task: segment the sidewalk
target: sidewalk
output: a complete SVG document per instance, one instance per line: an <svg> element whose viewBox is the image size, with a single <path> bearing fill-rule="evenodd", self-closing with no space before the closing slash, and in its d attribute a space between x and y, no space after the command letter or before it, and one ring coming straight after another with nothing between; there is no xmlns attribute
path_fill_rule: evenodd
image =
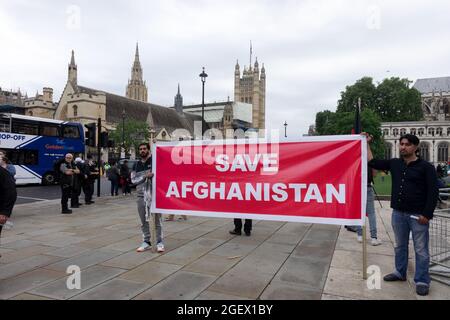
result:
<svg viewBox="0 0 450 320"><path fill-rule="evenodd" d="M411 273L406 283L381 283L381 290L369 290L362 278L362 246L356 242L356 235L337 226L255 221L251 237L231 235L227 232L234 227L231 219L188 217L187 221L164 222L166 252L162 254L147 252L138 254L134 250L142 242L134 196L120 198L106 198L96 199L96 205L80 207L71 215L60 215L59 200L20 205L15 208L13 215L14 229L4 231L0 249L0 299L259 299L419 299L415 292ZM378 247L368 246L369 265L379 265L382 275L393 271L393 240L388 203L383 203L384 209L378 209L378 231L383 244ZM68 290L66 284L67 276L66 271L71 264L81 267L81 290ZM428 299L450 299L450 288L433 281Z"/></svg>

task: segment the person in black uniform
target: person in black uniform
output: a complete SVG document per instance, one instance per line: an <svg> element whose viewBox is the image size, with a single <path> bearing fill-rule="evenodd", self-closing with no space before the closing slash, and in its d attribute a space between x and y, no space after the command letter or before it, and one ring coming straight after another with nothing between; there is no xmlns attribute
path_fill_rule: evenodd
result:
<svg viewBox="0 0 450 320"><path fill-rule="evenodd" d="M61 179L60 180L62 196L61 199L62 210L61 214L71 214L73 211L68 209L68 203L69 197L70 199L72 195L73 183L73 176L79 173L79 170L75 168L73 161L73 155L69 153L65 155L65 160L60 166Z"/></svg>
<svg viewBox="0 0 450 320"><path fill-rule="evenodd" d="M99 178L99 171L96 164L93 160L92 155L88 155L87 158L87 163L85 163L85 175L88 177L84 180L83 187L83 191L85 195L85 204L88 205L95 203L92 199L94 191L94 186L95 180Z"/></svg>
<svg viewBox="0 0 450 320"><path fill-rule="evenodd" d="M14 179L8 171L0 165L0 234L1 236L2 227L7 221L10 217L15 203L17 198L16 186Z"/></svg>

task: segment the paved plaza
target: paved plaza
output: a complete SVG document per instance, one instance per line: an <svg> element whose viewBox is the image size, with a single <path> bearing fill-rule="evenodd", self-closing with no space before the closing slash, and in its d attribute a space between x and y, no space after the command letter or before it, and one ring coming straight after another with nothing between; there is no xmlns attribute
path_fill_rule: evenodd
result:
<svg viewBox="0 0 450 320"><path fill-rule="evenodd" d="M135 249L142 242L134 196L95 199L97 204L76 209L72 215L60 215L59 199L15 206L13 214L14 229L3 231L0 250L0 299L188 299L263 299L285 300L293 299L450 299L450 288L433 281L429 297L420 297L416 295L411 271L407 282L397 283L386 283L381 280L381 289L369 290L366 282L362 280L362 245L356 241L356 235L336 226L260 221L254 221L252 237L230 235L228 231L234 227L231 219L189 217L187 221L179 220L164 223L166 252L162 255L150 252L136 253ZM393 270L393 234L390 224L389 202L383 202L383 210L377 205L379 238L384 242L378 247L368 246L368 264L379 266L383 275ZM76 265L81 268L81 289L68 290L67 285L67 266ZM411 258L414 257L411 245Z"/></svg>

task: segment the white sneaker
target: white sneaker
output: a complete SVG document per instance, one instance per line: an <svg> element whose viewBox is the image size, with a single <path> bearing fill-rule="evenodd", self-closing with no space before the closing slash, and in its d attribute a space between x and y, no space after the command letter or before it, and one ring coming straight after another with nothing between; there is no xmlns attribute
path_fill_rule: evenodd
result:
<svg viewBox="0 0 450 320"><path fill-rule="evenodd" d="M371 238L371 244L372 246L376 246L381 245L381 241L376 238Z"/></svg>
<svg viewBox="0 0 450 320"><path fill-rule="evenodd" d="M144 251L152 249L151 248L151 244L147 243L148 242L143 242L140 246L136 251L139 252L144 252Z"/></svg>
<svg viewBox="0 0 450 320"><path fill-rule="evenodd" d="M157 246L157 252L160 253L164 252L165 250L163 243L158 243Z"/></svg>
<svg viewBox="0 0 450 320"><path fill-rule="evenodd" d="M357 235L359 236L357 236L357 240L360 244L361 242L362 244L363 240L362 236Z"/></svg>

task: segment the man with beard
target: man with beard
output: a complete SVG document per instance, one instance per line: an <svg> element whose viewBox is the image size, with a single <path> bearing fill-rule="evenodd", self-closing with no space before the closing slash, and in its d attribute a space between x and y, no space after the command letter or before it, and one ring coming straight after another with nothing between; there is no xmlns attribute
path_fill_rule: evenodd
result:
<svg viewBox="0 0 450 320"><path fill-rule="evenodd" d="M133 171L131 175L132 183L137 185L136 189L137 191L137 203L138 211L141 222L141 230L143 234L143 242L136 252L143 252L150 249L152 245L150 241L151 237L149 224L148 220L151 214L150 210L151 206L152 193L151 178L153 177L152 168L152 160L150 146L148 143L141 143L138 148L141 159L133 166ZM154 213L156 231L157 245L156 243L157 252L164 252L163 237L161 220L161 214L157 213Z"/></svg>
<svg viewBox="0 0 450 320"><path fill-rule="evenodd" d="M385 276L383 281L406 281L407 277L409 234L412 233L415 253L416 267L414 280L416 285L416 293L423 296L428 294L430 285L429 266L429 222L433 217L438 198L437 178L434 166L418 157L417 152L419 144L419 140L415 135L407 134L400 137L399 149L401 158L386 160L374 160L369 144L368 149L369 166L374 169L390 171L392 176L391 208L393 208L392 219L392 225L395 237L395 268L394 272ZM370 135L365 134L369 143L373 140Z"/></svg>

